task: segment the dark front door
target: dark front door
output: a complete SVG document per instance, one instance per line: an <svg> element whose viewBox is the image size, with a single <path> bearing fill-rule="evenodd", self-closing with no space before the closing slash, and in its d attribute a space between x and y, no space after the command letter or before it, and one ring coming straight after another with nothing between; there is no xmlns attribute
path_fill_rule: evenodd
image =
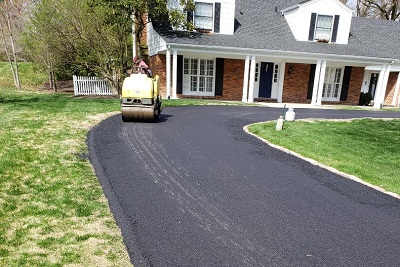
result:
<svg viewBox="0 0 400 267"><path fill-rule="evenodd" d="M369 87L369 93L371 93L373 100L374 98L376 89L379 76L379 74L377 73L371 73L371 77Z"/></svg>
<svg viewBox="0 0 400 267"><path fill-rule="evenodd" d="M261 62L260 73L259 92L259 97L271 98L271 94L272 84L273 73L274 63L265 62Z"/></svg>

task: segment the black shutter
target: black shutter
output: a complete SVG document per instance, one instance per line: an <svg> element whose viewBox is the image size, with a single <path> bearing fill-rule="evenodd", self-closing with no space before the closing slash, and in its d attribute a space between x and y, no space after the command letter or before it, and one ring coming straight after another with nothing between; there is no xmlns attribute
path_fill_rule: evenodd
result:
<svg viewBox="0 0 400 267"><path fill-rule="evenodd" d="M193 10L188 10L187 13L187 20L188 22L192 22L193 24Z"/></svg>
<svg viewBox="0 0 400 267"><path fill-rule="evenodd" d="M224 64L224 59L222 58L216 58L216 71L215 90L215 95L222 96L223 90L223 82Z"/></svg>
<svg viewBox="0 0 400 267"><path fill-rule="evenodd" d="M339 15L335 15L333 27L332 37L331 40L332 42L336 42L338 29L339 20L340 16Z"/></svg>
<svg viewBox="0 0 400 267"><path fill-rule="evenodd" d="M314 83L315 76L316 64L312 64L310 70L308 85L307 99L312 99Z"/></svg>
<svg viewBox="0 0 400 267"><path fill-rule="evenodd" d="M177 94L182 94L183 80L183 57L182 55L178 55L177 58Z"/></svg>
<svg viewBox="0 0 400 267"><path fill-rule="evenodd" d="M214 20L214 31L215 33L219 33L220 31L220 17L221 7L221 3L215 3Z"/></svg>
<svg viewBox="0 0 400 267"><path fill-rule="evenodd" d="M317 15L316 13L312 13L311 15L311 19L309 32L309 36L308 40L311 41L315 40L314 39L314 35L316 20Z"/></svg>
<svg viewBox="0 0 400 267"><path fill-rule="evenodd" d="M341 93L340 98L340 100L347 100L347 97L349 88L350 80L351 76L352 66L346 66L344 72L343 80L342 85Z"/></svg>

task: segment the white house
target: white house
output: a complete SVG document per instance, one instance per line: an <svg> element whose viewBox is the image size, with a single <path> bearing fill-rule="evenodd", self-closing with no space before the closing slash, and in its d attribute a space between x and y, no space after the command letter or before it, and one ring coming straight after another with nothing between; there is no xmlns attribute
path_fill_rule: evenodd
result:
<svg viewBox="0 0 400 267"><path fill-rule="evenodd" d="M320 105L324 103L351 104L357 105L361 92L370 92L374 99L374 108L384 105L399 106L400 66L400 34L393 34L400 32L400 22L353 17L353 11L337 0L315 0L305 1L283 0L257 0L253 1L237 0L204 0L195 2L196 9L187 15L187 19L192 20L197 31L188 33L172 29L161 28L154 24L147 28L147 41L151 68L161 76L164 97L192 97L235 100L241 100L245 102L262 101L309 103L313 105ZM168 7L179 9L179 1L171 0Z"/></svg>

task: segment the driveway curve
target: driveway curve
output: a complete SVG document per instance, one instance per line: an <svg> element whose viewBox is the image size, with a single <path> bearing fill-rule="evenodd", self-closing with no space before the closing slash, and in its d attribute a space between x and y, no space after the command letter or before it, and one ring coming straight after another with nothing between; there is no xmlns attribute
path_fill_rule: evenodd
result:
<svg viewBox="0 0 400 267"><path fill-rule="evenodd" d="M159 123L123 123L119 114L102 122L90 132L88 141L91 160L117 222L121 229L128 252L135 266L310 266L398 266L400 262L400 200L349 180L271 147L243 131L243 126L255 122L277 119L282 109L254 107L201 106L165 108ZM296 118L316 118L399 117L400 113L360 111L306 109L296 109Z"/></svg>

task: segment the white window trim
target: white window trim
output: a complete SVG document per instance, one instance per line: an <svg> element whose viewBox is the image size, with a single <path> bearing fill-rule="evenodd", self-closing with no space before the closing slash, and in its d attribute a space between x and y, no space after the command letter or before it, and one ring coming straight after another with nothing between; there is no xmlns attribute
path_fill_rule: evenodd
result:
<svg viewBox="0 0 400 267"><path fill-rule="evenodd" d="M337 97L326 97L322 96L322 101L329 101L336 102L340 101L341 92L342 88L344 73L344 67L332 66L327 66L326 68L326 72L333 68L337 69L341 69L341 75L339 85L338 93ZM326 83L326 79L324 79L324 86Z"/></svg>
<svg viewBox="0 0 400 267"><path fill-rule="evenodd" d="M193 58L187 57L183 59L183 75L182 79L183 87L182 93L183 95L194 96L215 96L215 85L216 73L215 75L216 69L216 62L215 58ZM212 76L213 80L212 87L212 91L210 92L203 91L199 91L200 83L200 66L201 60L212 60L213 62L213 74ZM190 74L185 74L185 59L191 60L189 61L189 65L190 67L190 61L192 60L197 60L197 90L195 91L191 91L190 88L190 78L185 84L185 76L193 76L189 73ZM212 77L210 76L206 75L206 77Z"/></svg>
<svg viewBox="0 0 400 267"><path fill-rule="evenodd" d="M196 28L196 12L194 9L193 16L193 25L195 29L195 30L204 31L209 31L213 32L214 30L214 26L215 6L215 2L200 1L196 1L195 4L196 5L197 3L206 4L212 5L212 18L211 29L206 29Z"/></svg>
<svg viewBox="0 0 400 267"><path fill-rule="evenodd" d="M331 17L332 19L332 21L330 29L329 39L326 41L331 42L332 38L333 29L335 16L331 15L317 14L317 16L315 22L314 35L314 39L315 41L322 40L327 40L325 39L320 39L316 37L317 32L318 18L321 16Z"/></svg>

